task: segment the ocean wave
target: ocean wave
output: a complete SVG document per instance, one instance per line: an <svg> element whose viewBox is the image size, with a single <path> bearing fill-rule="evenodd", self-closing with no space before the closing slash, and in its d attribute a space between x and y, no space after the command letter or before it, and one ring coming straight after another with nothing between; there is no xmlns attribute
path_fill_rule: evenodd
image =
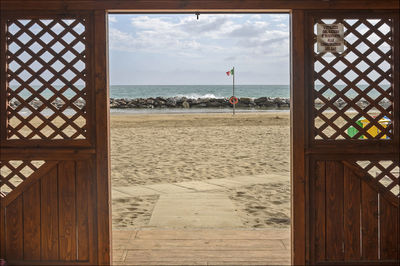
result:
<svg viewBox="0 0 400 266"><path fill-rule="evenodd" d="M184 97L188 99L206 99L204 98L218 99L225 98L223 97L219 97L214 94L210 93L204 94L205 95L194 93L190 93L192 94L179 94L174 97L181 98L183 98Z"/></svg>

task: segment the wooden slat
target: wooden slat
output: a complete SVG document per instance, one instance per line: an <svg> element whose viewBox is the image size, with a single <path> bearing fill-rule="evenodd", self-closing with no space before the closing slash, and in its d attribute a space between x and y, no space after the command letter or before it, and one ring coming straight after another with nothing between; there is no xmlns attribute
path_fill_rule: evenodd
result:
<svg viewBox="0 0 400 266"><path fill-rule="evenodd" d="M393 68L383 72L380 66L383 63L394 65L393 56L390 56L394 48L393 37L393 20L389 19L389 14L383 14L375 19L379 21L375 24L368 21L368 17L355 17L355 23L347 23L346 19L346 15L332 16L336 21L336 23L343 23L346 29L345 36L352 34L355 39L353 43L347 45L347 52L351 52L356 56L355 60L351 62L344 56L336 56L331 60L326 60L323 53L314 53L314 49L313 45L308 46L312 53L314 62L318 62L322 65L322 69L313 71L313 81L317 81L322 83L323 87L319 89L314 88L312 100L320 99L323 103L322 107L317 109L314 104L310 105L311 111L315 120L318 118L324 122L320 127L314 127L314 137L313 142L325 143L331 140L337 139L356 140L361 136L365 136L369 139L381 139L384 135L388 136L392 140L386 142L394 143L396 138L393 134L393 125L389 124L385 129L378 121L385 116L393 121L393 105L389 108L384 108L379 104L384 99L391 103L394 103L393 92ZM372 116L369 108L359 107L358 103L360 99L366 99L369 103L369 107L374 107L378 113L377 116ZM357 125L356 121L362 117L367 119L371 122L364 127ZM346 131L350 126L354 126L359 132L351 138ZM376 135L372 135L367 131L373 126L377 127L381 133ZM326 18L323 13L315 16L315 23L323 23L320 18ZM388 33L382 33L380 29L382 25L386 25L392 30ZM355 91L357 95L353 100L345 95L351 90ZM384 80L392 85L388 91L380 85ZM334 104L341 98L346 103L344 107L338 107ZM370 34L375 34L379 39L373 44L369 39ZM375 61L370 59L368 55L373 52L380 57ZM351 109L358 113L351 119L346 113ZM363 89L357 88L360 80L367 84L367 88ZM365 45L369 49L368 52L360 51L359 44ZM329 90L334 93L334 97L327 97L322 94ZM374 90L380 94L377 98L370 97L370 92ZM357 66L361 62L367 65L367 69L360 70ZM327 117L324 113L329 109L334 111L332 117ZM379 75L376 79L371 79L368 73L375 72ZM355 79L349 79L347 75L351 70L355 75ZM360 24L367 28L366 32L360 33L359 28ZM343 119L347 123L336 124L335 120L339 118ZM387 53L382 51L381 45L387 45L389 49ZM333 74L332 79L328 80L324 77L329 72ZM345 88L339 88L336 86L339 81L345 84ZM338 62L345 66L344 69L336 67ZM331 132L326 134L322 131L329 128ZM317 42L314 38L310 44Z"/></svg>
<svg viewBox="0 0 400 266"><path fill-rule="evenodd" d="M31 176L15 189L8 194L7 193L7 197L4 198L4 204L8 204L25 191L25 189L35 182L40 179L42 175L46 174L49 171L56 165L56 161L47 161L46 163L42 165L39 169L32 173Z"/></svg>
<svg viewBox="0 0 400 266"><path fill-rule="evenodd" d="M326 256L326 248L325 244L326 234L325 230L326 226L325 216L326 214L325 206L326 202L325 179L325 161L316 161L315 180L315 194L314 198L315 210L315 219L314 223L315 231L315 258L316 262L320 261L324 261Z"/></svg>
<svg viewBox="0 0 400 266"><path fill-rule="evenodd" d="M380 195L380 196L391 202L393 204L397 206L399 205L399 202L397 197L393 195L394 194L387 190L387 188L380 183L378 182L369 174L363 169L358 166L346 161L343 161L343 164L350 169L365 183L367 183L371 188L381 194Z"/></svg>
<svg viewBox="0 0 400 266"><path fill-rule="evenodd" d="M88 182L92 173L92 164L90 160L85 161L78 161L76 164L76 199L77 221L77 248L78 252L77 256L79 261L85 261L89 260L89 246L90 248L89 239L89 209L90 191Z"/></svg>
<svg viewBox="0 0 400 266"><path fill-rule="evenodd" d="M6 207L5 217L6 223L5 231L6 237L6 254L5 258L10 261L17 260L23 260L23 221L22 212L23 208L22 204L23 200L22 199L22 195L18 197Z"/></svg>
<svg viewBox="0 0 400 266"><path fill-rule="evenodd" d="M399 208L394 206L389 202L381 198L380 201L380 260L394 260L399 259L399 247L400 243L399 234Z"/></svg>
<svg viewBox="0 0 400 266"><path fill-rule="evenodd" d="M254 0L240 1L192 0L187 0L183 2L178 0L125 0L121 1L105 0L91 0L53 1L45 0L37 1L22 1L4 0L3 9L15 9L38 10L46 8L52 10L63 10L86 9L92 10L96 9L105 10L115 10L119 12L137 11L141 12L168 11L174 12L217 11L230 11L234 12L243 11L251 11L255 12L268 11L275 9L287 10L292 9L398 9L399 5L398 1L391 0L383 1L363 0L365 1L353 0L336 0L333 4L329 1L308 0L304 1L292 0Z"/></svg>
<svg viewBox="0 0 400 266"><path fill-rule="evenodd" d="M59 245L58 238L59 234L58 225L58 196L57 165L46 175L41 178L41 245L41 259L45 261L46 260L59 260Z"/></svg>
<svg viewBox="0 0 400 266"><path fill-rule="evenodd" d="M23 234L24 242L23 240L24 245L23 246L24 260L40 260L41 252L40 250L41 246L41 214L40 207L41 209L40 188L40 183L39 181L30 186L23 194L23 228L24 236Z"/></svg>
<svg viewBox="0 0 400 266"><path fill-rule="evenodd" d="M95 91L96 101L96 146L97 152L96 156L97 190L97 236L98 246L97 253L98 255L96 263L100 264L111 264L111 224L110 220L111 214L111 208L110 204L111 200L110 177L110 134L109 97L108 66L107 57L108 53L107 38L107 13L103 10L95 11L93 29L95 46L94 44L95 85L93 88Z"/></svg>
<svg viewBox="0 0 400 266"><path fill-rule="evenodd" d="M32 17L23 24L19 18L11 16L7 17L6 30L8 25L13 25L19 29L17 32L7 31L5 44L15 43L19 48L15 51L6 50L5 65L6 78L4 83L6 92L4 101L17 100L20 104L16 107L2 104L3 108L7 108L3 120L7 121L13 119L17 120L19 124L8 124L6 138L0 139L0 145L4 147L66 146L75 147L91 146L91 141L87 135L89 131L94 137L93 131L87 123L89 117L93 115L92 108L88 108L91 104L89 98L91 94L87 92L89 87L92 86L91 79L89 57L88 40L93 41L88 36L87 23L88 15L70 13L69 18L72 23L68 23L63 20L68 15L48 17L50 23L44 23L41 19L43 15ZM43 77L43 70L37 71L31 68L32 62L37 62L53 75L48 79ZM43 88L52 91L53 95L47 99L40 93ZM35 42L44 49L36 52L28 48ZM47 63L41 56L44 50L53 56ZM39 100L44 104L39 107L34 107L29 104L33 100ZM80 42L86 48L82 51L75 51L74 46ZM35 33L29 29L34 25L38 25L41 29L41 33ZM74 104L75 100L84 99L87 106L79 106ZM29 54L30 58L26 61L21 60L19 56L23 52ZM65 103L61 106L54 106L52 102L58 98ZM13 62L20 66L15 70L11 71L7 67ZM52 37L48 43L42 40L43 32ZM62 69L55 70L52 65L56 62L63 64ZM22 90L30 91L31 95L25 99L21 95ZM82 61L85 66L83 70L75 68L75 64ZM32 83L39 82L44 85L38 90L34 89ZM51 29L56 25L62 27L63 31L56 33ZM63 46L62 51L55 51L54 46L57 42ZM67 51L74 56L70 60L66 60L63 56ZM21 84L17 89L7 85L15 81ZM46 108L50 109L52 113L47 117L41 112ZM75 94L69 98L64 95L67 90L72 90ZM56 118L61 118L63 122L60 126L52 121ZM33 125L32 120L36 118L43 122L39 125ZM83 31L78 33L75 27L79 24L83 25ZM61 88L55 88L53 84L61 82L65 85ZM29 36L29 40L25 42L21 41L22 34ZM23 109L29 110L30 114L25 116L20 114ZM26 126L31 132L24 134L20 130ZM75 76L69 79L64 76L67 71ZM82 88L76 85L81 79L86 87ZM24 71L28 72L31 77L24 77L20 75ZM70 115L65 114L67 109L71 109L75 112ZM66 133L66 128L71 128L76 132ZM64 37L68 35L73 39L67 42ZM77 122L77 118L83 121L83 125ZM44 132L45 128L50 128L50 131Z"/></svg>
<svg viewBox="0 0 400 266"><path fill-rule="evenodd" d="M291 20L291 27L292 31L291 40L291 78L292 82L291 91L291 119L292 123L291 132L291 185L292 190L291 203L293 207L291 213L291 228L292 264L300 265L304 265L309 255L306 246L306 219L307 215L306 207L307 203L306 192L307 183L306 162L304 151L306 136L305 128L304 127L306 118L305 109L306 111L305 98L305 61L305 20L306 18L303 10L293 10Z"/></svg>
<svg viewBox="0 0 400 266"><path fill-rule="evenodd" d="M368 260L378 260L378 193L371 188L369 184L362 182L361 189L361 208L362 217L361 221L362 227L362 258Z"/></svg>
<svg viewBox="0 0 400 266"><path fill-rule="evenodd" d="M345 166L344 169L344 240L345 260L361 260L360 239L360 216L361 186L361 182L359 178L354 174L352 170Z"/></svg>
<svg viewBox="0 0 400 266"><path fill-rule="evenodd" d="M7 129L8 125L8 121L5 116L7 116L6 111L8 107L8 102L6 92L7 83L2 81L6 81L6 64L2 63L0 63L0 82L0 96L0 142L5 140L6 138ZM2 45L6 43L6 38L5 33L6 27L2 26L0 26L0 45ZM0 49L0 62L6 62L6 54L5 50L2 46ZM1 16L0 21L1 25L5 25L6 21L3 16Z"/></svg>
<svg viewBox="0 0 400 266"><path fill-rule="evenodd" d="M344 260L343 240L344 238L343 211L343 187L344 183L343 176L343 165L336 161L326 161L326 248L326 260Z"/></svg>
<svg viewBox="0 0 400 266"><path fill-rule="evenodd" d="M76 259L76 213L75 190L75 162L65 161L59 164L58 171L58 181L59 215L59 240L60 260L71 261Z"/></svg>

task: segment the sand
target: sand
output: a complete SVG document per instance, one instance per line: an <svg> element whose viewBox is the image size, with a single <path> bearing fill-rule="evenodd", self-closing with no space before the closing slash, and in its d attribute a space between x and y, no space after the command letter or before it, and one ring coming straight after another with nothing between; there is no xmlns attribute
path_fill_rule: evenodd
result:
<svg viewBox="0 0 400 266"><path fill-rule="evenodd" d="M233 117L232 114L133 114L129 115L111 114L111 162L112 186L131 186L172 183L187 181L204 181L216 179L266 175L272 173L287 177L285 182L273 182L266 184L255 184L226 189L224 191L235 204L237 213L242 220L245 227L253 228L276 227L290 227L289 213L290 207L289 157L290 149L289 126L289 113L265 113L240 113ZM157 201L158 196L140 196L127 199L113 199L113 228L137 228L146 226Z"/></svg>

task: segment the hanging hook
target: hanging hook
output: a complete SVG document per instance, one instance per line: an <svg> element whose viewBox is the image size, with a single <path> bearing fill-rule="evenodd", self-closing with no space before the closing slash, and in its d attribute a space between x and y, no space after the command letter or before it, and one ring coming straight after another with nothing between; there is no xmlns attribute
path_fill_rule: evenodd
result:
<svg viewBox="0 0 400 266"><path fill-rule="evenodd" d="M194 14L197 16L197 20L199 20L199 16L200 14L201 13L197 12Z"/></svg>

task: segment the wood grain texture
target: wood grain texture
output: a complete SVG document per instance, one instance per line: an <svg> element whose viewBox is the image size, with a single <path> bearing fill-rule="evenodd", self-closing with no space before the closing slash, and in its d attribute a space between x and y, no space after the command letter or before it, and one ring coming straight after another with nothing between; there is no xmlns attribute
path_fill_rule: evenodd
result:
<svg viewBox="0 0 400 266"><path fill-rule="evenodd" d="M57 19L74 17L86 25L87 29L84 40L86 51L76 57L86 63L86 69L80 77L86 80L88 89L83 96L87 97L87 106L84 114L88 119L85 128L79 131L87 136L88 140L14 140L7 140L3 137L0 141L0 160L46 160L45 165L35 172L32 176L1 200L1 252L0 257L9 257L13 264L38 265L95 265L97 261L97 237L93 230L97 230L96 208L97 201L95 164L93 160L97 151L96 147L95 106L94 99L95 88L93 82L95 74L91 70L94 65L94 39L93 12L89 11L76 10L72 12L47 11L46 5L36 11L22 12L20 7L16 12L4 12L3 5L4 1L1 1L1 17L2 25L0 33L1 48L5 48L6 41L4 24L6 19L27 18L36 19L45 17ZM5 49L1 49L0 64L1 76L0 87L2 88L0 96L4 95L7 81L5 77L5 69L7 60L4 53ZM1 112L0 118L1 130L5 130L7 112ZM6 110L6 97L0 97L0 108ZM33 131L28 138L39 133L45 123ZM51 64L56 60L61 60L61 54L55 56ZM109 213L101 218L108 221ZM75 172L75 162L80 168ZM61 131L65 128L60 127L59 133L65 137ZM64 84L75 80L64 80ZM29 47L21 46L24 51ZM38 111L34 111L34 115L39 115ZM64 72L65 68L59 72Z"/></svg>
<svg viewBox="0 0 400 266"><path fill-rule="evenodd" d="M305 1L289 0L252 0L240 1L218 0L125 0L118 0L114 1L110 0L73 0L69 1L53 0L49 0L45 1L41 0L16 1L8 0L3 0L3 9L29 9L33 10L45 7L49 9L61 10L65 9L69 10L74 9L95 9L102 10L113 9L119 11L168 11L220 11L224 10L233 11L253 10L290 9L399 9L399 2L392 0L383 0L379 1L367 0L343 0L327 1L309 0Z"/></svg>
<svg viewBox="0 0 400 266"><path fill-rule="evenodd" d="M89 185L88 181L93 173L91 172L92 167L92 163L88 160L89 161L80 161L76 163L76 199L77 221L77 259L80 261L89 261L89 250L90 246L89 235L89 204L90 200Z"/></svg>
<svg viewBox="0 0 400 266"><path fill-rule="evenodd" d="M389 202L382 198L380 201L380 260L397 260L400 252L399 247L400 243L399 234L399 207L395 207Z"/></svg>
<svg viewBox="0 0 400 266"><path fill-rule="evenodd" d="M58 185L59 211L58 215L59 219L59 252L60 260L67 261L71 261L76 260L76 205L75 198L76 200L75 192L75 162L64 161L59 164L58 169Z"/></svg>
<svg viewBox="0 0 400 266"><path fill-rule="evenodd" d="M326 164L326 247L327 245L326 254L326 260L344 260L344 254L343 244L344 236L344 226L343 222L344 208L343 203L344 197L343 193L344 179L343 175L344 173L343 166L340 162L334 161L327 161Z"/></svg>
<svg viewBox="0 0 400 266"><path fill-rule="evenodd" d="M23 205L23 201L22 196L20 196L17 198L6 207L5 216L6 227L5 228L6 241L5 254L6 259L11 261L16 260L23 260L23 219L22 215Z"/></svg>
<svg viewBox="0 0 400 266"><path fill-rule="evenodd" d="M326 166L324 161L317 161L315 167L316 167L315 174L315 193L314 197L315 215L314 225L315 231L315 242L314 246L315 252L315 262L324 261L326 257L326 221L326 208L325 210L326 202Z"/></svg>
<svg viewBox="0 0 400 266"><path fill-rule="evenodd" d="M23 194L23 242L23 246L24 260L40 260L41 254L40 250L41 244L41 215L40 207L41 209L40 200L41 195L40 190L40 182L38 181L29 187Z"/></svg>
<svg viewBox="0 0 400 266"><path fill-rule="evenodd" d="M96 97L96 157L97 207L97 231L98 251L97 264L110 264L112 260L111 255L111 215L110 162L110 130L108 72L108 49L107 38L108 34L107 25L107 13L103 11L96 11L94 17L94 44L94 67L95 84L94 88Z"/></svg>
<svg viewBox="0 0 400 266"><path fill-rule="evenodd" d="M59 245L58 238L59 240L58 211L58 169L56 165L47 175L42 177L41 182L41 239L42 237L41 246L41 259L44 261L49 260L54 261L59 259Z"/></svg>
<svg viewBox="0 0 400 266"><path fill-rule="evenodd" d="M362 182L361 199L361 204L362 222L361 220L362 228L362 258L366 260L378 260L378 193L371 188L366 182Z"/></svg>
<svg viewBox="0 0 400 266"><path fill-rule="evenodd" d="M0 8L0 26L0 63L1 61L0 68L0 81L2 81L0 84L0 143L6 139L8 122L6 118L6 111L8 107L8 101L6 95L6 89L8 85L6 77L6 64L2 62L7 62L6 61L6 48L5 50L6 42L6 37L5 33L6 31L5 22L4 16L2 14L4 9Z"/></svg>
<svg viewBox="0 0 400 266"><path fill-rule="evenodd" d="M360 216L361 186L361 182L359 178L354 174L352 170L347 167L344 167L344 252L345 250L344 258L346 261L357 260L361 260L360 239Z"/></svg>
<svg viewBox="0 0 400 266"><path fill-rule="evenodd" d="M307 174L306 169L306 157L304 151L306 134L304 126L306 117L305 112L306 110L304 78L305 57L304 52L305 40L304 36L305 32L305 16L303 10L293 10L291 18L291 29L292 33L291 38L291 78L292 82L291 87L291 170L291 203L293 207L291 210L291 229L292 253L292 264L297 265L305 265L307 260L308 252L306 249L306 203L306 178Z"/></svg>

